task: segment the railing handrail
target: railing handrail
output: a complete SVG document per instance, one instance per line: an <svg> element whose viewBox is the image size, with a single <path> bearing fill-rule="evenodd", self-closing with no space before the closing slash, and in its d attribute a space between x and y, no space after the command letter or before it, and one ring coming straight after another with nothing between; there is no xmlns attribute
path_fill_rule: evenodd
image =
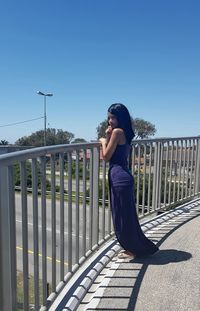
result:
<svg viewBox="0 0 200 311"><path fill-rule="evenodd" d="M93 142L79 143L70 144L66 144L54 145L42 147L37 147L29 149L16 151L6 154L0 155L0 163L4 165L8 165L14 160L12 159L19 160L26 160L31 157L34 158L48 155L50 153L59 153L69 151L80 150L81 148L85 148L89 146L91 148L100 146L100 143L97 141ZM140 139L136 139L132 141L133 146L134 145L140 143L163 142L183 140L187 140L200 139L200 136L190 136L186 137L172 137L174 138L168 137L158 138Z"/></svg>
<svg viewBox="0 0 200 311"><path fill-rule="evenodd" d="M11 164L14 158L15 161L21 160L20 161L24 160L24 161L30 158L35 158L39 157L46 156L51 153L52 154L73 151L87 148L91 148L100 146L100 142L87 142L89 143L65 144L55 145L42 147L38 147L26 150L21 151L17 151L6 154L0 155L0 164L7 165Z"/></svg>
<svg viewBox="0 0 200 311"><path fill-rule="evenodd" d="M132 144L139 143L156 142L165 142L172 141L185 140L200 139L200 136L191 136L187 137L183 136L184 137L164 137L158 138L138 139L134 139L132 142Z"/></svg>

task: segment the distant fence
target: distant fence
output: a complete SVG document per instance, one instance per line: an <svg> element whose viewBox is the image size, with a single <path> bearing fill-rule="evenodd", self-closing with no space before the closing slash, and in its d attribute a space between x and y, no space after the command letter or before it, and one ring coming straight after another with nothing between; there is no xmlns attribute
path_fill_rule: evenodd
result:
<svg viewBox="0 0 200 311"><path fill-rule="evenodd" d="M107 176L108 164L101 160L100 143L90 143L52 146L11 153L0 156L0 228L1 232L0 245L0 269L1 311L16 310L19 305L23 306L23 310L29 310L30 306L34 306L34 310L47 310L53 301L71 277L95 250L113 236L111 216L108 200L108 185ZM200 194L200 146L199 137L187 137L185 138L138 140L133 142L132 155L130 159L130 167L135 178L135 191L136 205L139 217L143 217L172 207L186 200L189 200Z"/></svg>

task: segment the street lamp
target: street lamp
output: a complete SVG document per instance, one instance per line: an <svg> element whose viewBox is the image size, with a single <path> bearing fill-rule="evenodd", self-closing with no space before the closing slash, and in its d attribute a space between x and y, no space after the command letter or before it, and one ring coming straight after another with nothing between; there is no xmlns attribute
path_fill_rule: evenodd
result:
<svg viewBox="0 0 200 311"><path fill-rule="evenodd" d="M46 113L46 97L49 96L49 97L54 95L51 93L46 93L46 94L40 91L37 91L38 96L39 95L42 95L44 98L44 146L46 146L46 122L47 118Z"/></svg>

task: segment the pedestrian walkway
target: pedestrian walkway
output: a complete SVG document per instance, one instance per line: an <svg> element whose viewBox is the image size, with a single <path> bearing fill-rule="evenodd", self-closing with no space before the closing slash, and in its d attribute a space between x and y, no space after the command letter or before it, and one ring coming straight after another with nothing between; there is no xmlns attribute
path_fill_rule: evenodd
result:
<svg viewBox="0 0 200 311"><path fill-rule="evenodd" d="M200 266L199 262L200 254L200 200L197 200L192 203L183 205L175 210L164 214L144 223L142 227L146 235L156 243L159 247L160 251L152 256L144 259L137 259L130 261L117 258L117 253L120 248L117 244L109 250L116 252L112 255L108 252L103 256L109 259L97 276L93 278L92 283L82 296L82 298L78 295L78 291L72 295L70 300L66 301L65 306L61 305L55 310L73 310L82 311L86 310L119 311L125 310L132 311L191 311L200 311ZM86 284L88 280L87 276L81 284L81 288L87 288Z"/></svg>

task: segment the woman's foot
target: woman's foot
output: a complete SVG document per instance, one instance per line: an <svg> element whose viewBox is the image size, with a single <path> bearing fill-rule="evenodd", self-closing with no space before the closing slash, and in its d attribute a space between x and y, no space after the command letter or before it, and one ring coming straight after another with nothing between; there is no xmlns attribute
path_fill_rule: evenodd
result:
<svg viewBox="0 0 200 311"><path fill-rule="evenodd" d="M124 251L120 251L119 255L118 253L118 258L121 259L130 259L130 260L135 258L134 254L133 254L130 252L126 250L122 250Z"/></svg>

